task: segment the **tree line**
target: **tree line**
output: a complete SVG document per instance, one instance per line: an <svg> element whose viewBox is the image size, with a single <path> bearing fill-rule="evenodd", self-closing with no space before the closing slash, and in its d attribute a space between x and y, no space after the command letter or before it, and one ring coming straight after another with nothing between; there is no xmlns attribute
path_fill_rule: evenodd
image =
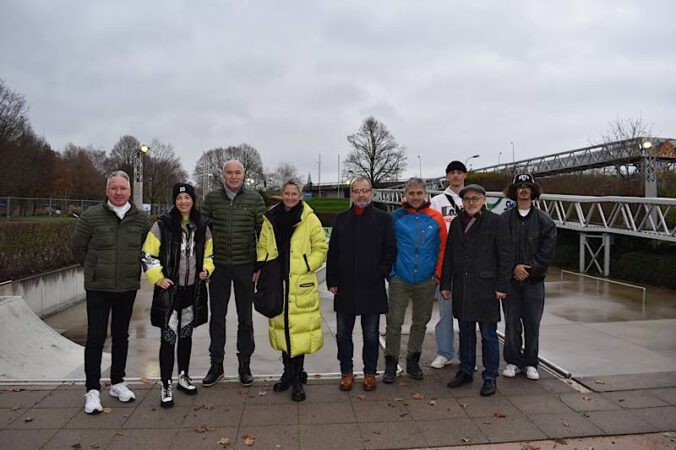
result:
<svg viewBox="0 0 676 450"><path fill-rule="evenodd" d="M132 178L134 162L142 142L132 135L123 135L108 152L89 145L85 146L69 143L60 151L54 150L47 140L34 131L28 118L29 106L24 96L12 90L0 78L0 197L52 198L97 200L102 198L106 174L114 170L125 170ZM393 135L384 124L373 117L366 117L357 132L346 137L351 150L343 162L342 179L349 179L359 176L368 177L376 188L388 181L397 180L406 168L406 148L397 143ZM229 159L238 159L245 167L248 186L266 190L278 190L289 178L299 179L299 174L293 163L281 162L273 170L265 170L260 153L251 145L243 143L235 146L219 147L204 151L192 171L192 180L199 194L220 185L222 165ZM175 183L188 181L189 175L182 165L172 145L155 138L149 143L150 151L143 156L144 203L171 203L171 188Z"/></svg>

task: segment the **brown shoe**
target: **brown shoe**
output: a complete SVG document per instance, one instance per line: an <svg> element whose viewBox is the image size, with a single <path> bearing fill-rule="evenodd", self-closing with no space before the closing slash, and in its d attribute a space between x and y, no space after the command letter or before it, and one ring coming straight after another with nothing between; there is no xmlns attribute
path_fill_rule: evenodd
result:
<svg viewBox="0 0 676 450"><path fill-rule="evenodd" d="M364 375L363 386L363 390L366 391L372 391L376 389L377 385L376 377L375 374L366 374Z"/></svg>
<svg viewBox="0 0 676 450"><path fill-rule="evenodd" d="M345 391L349 391L353 388L354 378L353 373L343 373L341 376L340 385L339 383L340 390Z"/></svg>

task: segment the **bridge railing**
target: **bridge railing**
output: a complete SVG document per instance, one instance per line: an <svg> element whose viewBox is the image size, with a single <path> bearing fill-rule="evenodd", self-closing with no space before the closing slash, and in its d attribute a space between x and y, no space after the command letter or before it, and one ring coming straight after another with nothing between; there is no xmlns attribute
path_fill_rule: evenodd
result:
<svg viewBox="0 0 676 450"><path fill-rule="evenodd" d="M548 194L542 194L539 200L535 202L536 206L549 214L559 228L575 230L581 232L618 234L667 241L676 242L676 198L654 198L610 196L600 197ZM402 205L403 189L374 189L373 201L394 207ZM501 192L487 192L487 208L499 214L514 206L514 202L505 198ZM435 189L427 192L432 196L442 192Z"/></svg>

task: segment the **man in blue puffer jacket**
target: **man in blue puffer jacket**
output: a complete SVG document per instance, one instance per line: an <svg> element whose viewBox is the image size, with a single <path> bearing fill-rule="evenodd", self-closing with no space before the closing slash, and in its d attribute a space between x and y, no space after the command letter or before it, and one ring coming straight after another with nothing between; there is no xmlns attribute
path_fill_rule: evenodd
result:
<svg viewBox="0 0 676 450"><path fill-rule="evenodd" d="M401 329L409 300L412 300L412 320L407 348L406 371L411 378L418 380L423 379L423 373L419 365L420 357L427 324L431 317L436 287L440 279L447 236L446 226L440 212L430 208L424 181L418 178L410 178L404 188L404 206L392 213L397 249L397 257L389 279L389 310L387 318L385 360L386 369L382 379L384 383L394 383L401 344Z"/></svg>

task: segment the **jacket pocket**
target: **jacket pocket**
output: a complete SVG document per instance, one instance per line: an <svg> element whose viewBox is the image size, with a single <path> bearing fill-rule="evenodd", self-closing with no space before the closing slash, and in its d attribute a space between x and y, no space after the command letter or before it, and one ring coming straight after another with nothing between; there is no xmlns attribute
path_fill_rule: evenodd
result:
<svg viewBox="0 0 676 450"><path fill-rule="evenodd" d="M295 291L296 306L299 308L309 308L315 306L319 298L317 284L317 279L314 273L307 274L298 276L298 279Z"/></svg>
<svg viewBox="0 0 676 450"><path fill-rule="evenodd" d="M479 278L485 279L496 278L496 273L493 271L480 271L479 274Z"/></svg>

